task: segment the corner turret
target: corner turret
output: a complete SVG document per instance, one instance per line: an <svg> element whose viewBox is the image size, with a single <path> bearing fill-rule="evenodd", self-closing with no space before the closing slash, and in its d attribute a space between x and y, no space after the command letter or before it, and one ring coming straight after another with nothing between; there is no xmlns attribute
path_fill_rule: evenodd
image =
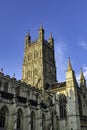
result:
<svg viewBox="0 0 87 130"><path fill-rule="evenodd" d="M50 43L50 46L54 46L54 40L52 36L52 33L50 33L50 37L48 42Z"/></svg>
<svg viewBox="0 0 87 130"><path fill-rule="evenodd" d="M44 40L44 30L42 25L41 24L39 31L39 40L42 41Z"/></svg>
<svg viewBox="0 0 87 130"><path fill-rule="evenodd" d="M30 33L28 31L28 33L25 38L25 44L29 44L31 41Z"/></svg>
<svg viewBox="0 0 87 130"><path fill-rule="evenodd" d="M66 73L66 82L68 87L70 85L71 87L71 84L74 86L76 82L75 72L74 71L71 64L70 59L69 57L68 60L68 67ZM71 83L70 84L70 82L71 82Z"/></svg>

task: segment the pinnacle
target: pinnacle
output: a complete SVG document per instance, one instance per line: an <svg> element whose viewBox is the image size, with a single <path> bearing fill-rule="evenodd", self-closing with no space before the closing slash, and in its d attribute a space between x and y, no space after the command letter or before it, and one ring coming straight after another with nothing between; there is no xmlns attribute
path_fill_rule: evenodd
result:
<svg viewBox="0 0 87 130"><path fill-rule="evenodd" d="M52 40L52 33L50 33L50 37Z"/></svg>
<svg viewBox="0 0 87 130"><path fill-rule="evenodd" d="M68 59L68 69L66 70L72 70L72 66L70 60L70 56Z"/></svg>
<svg viewBox="0 0 87 130"><path fill-rule="evenodd" d="M26 35L26 40L31 40L30 32L29 29Z"/></svg>
<svg viewBox="0 0 87 130"><path fill-rule="evenodd" d="M83 72L81 67L80 74L80 80L83 80L84 78Z"/></svg>

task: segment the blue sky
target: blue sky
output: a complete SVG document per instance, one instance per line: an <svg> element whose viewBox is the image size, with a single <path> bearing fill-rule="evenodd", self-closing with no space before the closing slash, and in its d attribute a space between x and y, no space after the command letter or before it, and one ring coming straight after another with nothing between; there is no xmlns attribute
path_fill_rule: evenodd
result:
<svg viewBox="0 0 87 130"><path fill-rule="evenodd" d="M72 65L74 70L75 70L77 78L79 77L80 69L82 66L85 77L87 78L87 0L35 0L2 0L4 1L0 1L0 68L4 67L3 68L4 73L9 75L12 77L14 72L15 74L17 79L21 79L22 71L22 65L24 50L24 42L25 36L29 29L31 36L32 40L37 39L38 37L38 31L41 24L43 24L43 25L45 32L45 39L48 39L51 31L55 41L55 51L56 59L57 73L57 77L58 81L64 81L65 79L65 74L67 67L67 61L69 56L71 59Z"/></svg>

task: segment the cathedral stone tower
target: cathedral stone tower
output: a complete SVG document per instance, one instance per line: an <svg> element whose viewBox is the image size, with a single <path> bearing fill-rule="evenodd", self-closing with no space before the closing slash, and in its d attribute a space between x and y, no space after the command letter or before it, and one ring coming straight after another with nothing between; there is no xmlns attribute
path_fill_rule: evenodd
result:
<svg viewBox="0 0 87 130"><path fill-rule="evenodd" d="M56 68L55 63L54 46L54 40L52 36L52 34L51 34L49 39L48 41L44 39L44 30L42 26L41 26L39 30L39 36L37 40L33 41L31 41L31 38L29 32L27 35L25 39L25 44L24 59L22 67L22 81L26 82L27 84L31 84L31 85L36 87L40 89L41 87L41 89L45 88L43 89L47 89L51 86L50 85L55 83L56 81Z"/></svg>

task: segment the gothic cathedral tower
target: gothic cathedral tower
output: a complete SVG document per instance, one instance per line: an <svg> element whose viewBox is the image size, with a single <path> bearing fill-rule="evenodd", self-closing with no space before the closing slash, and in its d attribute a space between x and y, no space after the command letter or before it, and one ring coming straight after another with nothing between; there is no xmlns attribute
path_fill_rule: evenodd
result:
<svg viewBox="0 0 87 130"><path fill-rule="evenodd" d="M51 34L49 39L48 41L44 39L44 30L42 26L41 26L39 30L39 36L37 40L33 41L31 41L31 38L29 32L25 39L25 45L24 58L22 68L22 81L26 82L26 83L36 87L40 89L48 89L50 86L51 85L55 83L56 81L56 67L55 63L54 46L54 40L52 36L52 34Z"/></svg>

